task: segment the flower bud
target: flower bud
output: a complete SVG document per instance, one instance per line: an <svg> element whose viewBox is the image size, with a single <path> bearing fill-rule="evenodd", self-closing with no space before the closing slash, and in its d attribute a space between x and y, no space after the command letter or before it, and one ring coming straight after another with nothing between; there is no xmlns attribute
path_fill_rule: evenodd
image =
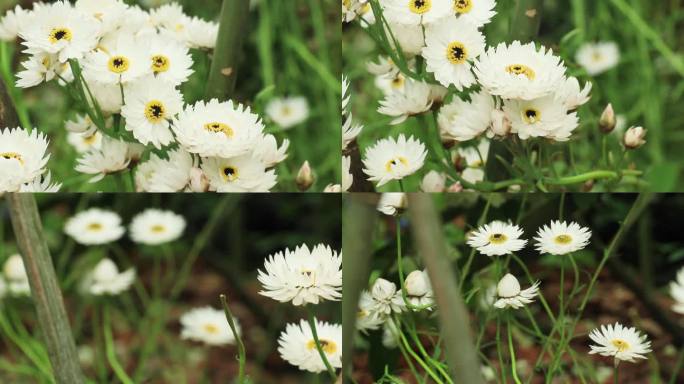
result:
<svg viewBox="0 0 684 384"><path fill-rule="evenodd" d="M644 128L639 126L640 127L632 127L627 130L624 136L623 141L624 146L628 149L636 149L644 145L646 142L644 139L647 132Z"/></svg>
<svg viewBox="0 0 684 384"><path fill-rule="evenodd" d="M458 193L463 191L463 186L459 183L461 182L456 182L447 188L446 192L449 193Z"/></svg>
<svg viewBox="0 0 684 384"><path fill-rule="evenodd" d="M436 171L432 170L425 175L421 183L421 191L431 193L436 193L443 192L445 188L446 176Z"/></svg>
<svg viewBox="0 0 684 384"><path fill-rule="evenodd" d="M200 193L203 192L207 192L209 188L209 182L206 176L203 171L199 168L193 167L190 171L190 180L189 184L191 192L196 192Z"/></svg>
<svg viewBox="0 0 684 384"><path fill-rule="evenodd" d="M300 191L305 191L309 189L312 185L314 181L314 177L310 166L308 162L309 161L305 161L299 170L295 180L297 186Z"/></svg>
<svg viewBox="0 0 684 384"><path fill-rule="evenodd" d="M409 296L418 296L418 297L426 295L431 290L429 278L426 271L414 270L407 276L404 282L406 291Z"/></svg>
<svg viewBox="0 0 684 384"><path fill-rule="evenodd" d="M511 124L509 120L506 116L504 112L498 109L494 109L491 113L491 131L494 135L499 136L507 136L510 132L511 128Z"/></svg>
<svg viewBox="0 0 684 384"><path fill-rule="evenodd" d="M339 193L343 190L342 189L340 184L329 184L324 188L323 192L326 193Z"/></svg>
<svg viewBox="0 0 684 384"><path fill-rule="evenodd" d="M617 122L614 110L610 102L603 112L600 118L599 126L602 132L606 134L612 132L616 128Z"/></svg>
<svg viewBox="0 0 684 384"><path fill-rule="evenodd" d="M23 260L19 254L14 254L8 258L5 262L3 270L5 277L9 280L22 281L28 279L24 266Z"/></svg>
<svg viewBox="0 0 684 384"><path fill-rule="evenodd" d="M387 215L394 216L401 214L407 207L408 202L407 197L405 193L397 192L392 192L388 193L383 193L377 206L377 210Z"/></svg>
<svg viewBox="0 0 684 384"><path fill-rule="evenodd" d="M392 298L396 292L396 285L392 282L389 281L382 278L378 278L373 285L371 292L373 297L377 300L383 301L384 300L388 300Z"/></svg>
<svg viewBox="0 0 684 384"><path fill-rule="evenodd" d="M117 267L115 263L110 259L104 258L96 265L92 273L92 277L95 281L106 282L111 281L118 276L119 272Z"/></svg>
<svg viewBox="0 0 684 384"><path fill-rule="evenodd" d="M512 274L508 273L501 279L497 285L497 293L498 297L505 298L509 298L517 296L520 293L521 289L520 285L517 279Z"/></svg>

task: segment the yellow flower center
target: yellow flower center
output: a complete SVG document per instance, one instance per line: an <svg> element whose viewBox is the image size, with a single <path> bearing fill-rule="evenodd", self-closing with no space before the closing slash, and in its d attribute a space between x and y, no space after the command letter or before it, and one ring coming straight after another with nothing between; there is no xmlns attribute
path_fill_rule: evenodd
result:
<svg viewBox="0 0 684 384"><path fill-rule="evenodd" d="M165 108L161 101L156 100L152 100L145 105L145 118L152 123L157 123L161 121L165 118Z"/></svg>
<svg viewBox="0 0 684 384"><path fill-rule="evenodd" d="M611 344L617 348L618 352L623 352L629 349L630 347L629 343L621 339L615 339L611 341Z"/></svg>
<svg viewBox="0 0 684 384"><path fill-rule="evenodd" d="M49 56L45 56L41 61L41 63L45 69L48 69L50 67L51 63L50 57Z"/></svg>
<svg viewBox="0 0 684 384"><path fill-rule="evenodd" d="M205 324L203 327L204 331L205 331L209 334L215 335L219 333L219 327L213 324Z"/></svg>
<svg viewBox="0 0 684 384"><path fill-rule="evenodd" d="M288 106L284 106L281 110L282 115L285 116L290 116L292 113L292 109Z"/></svg>
<svg viewBox="0 0 684 384"><path fill-rule="evenodd" d="M409 0L409 1L408 5L411 12L418 14L423 14L427 12L431 9L431 1L433 0Z"/></svg>
<svg viewBox="0 0 684 384"><path fill-rule="evenodd" d="M527 108L522 111L522 118L526 123L530 124L534 124L540 121L541 121L541 112L533 108Z"/></svg>
<svg viewBox="0 0 684 384"><path fill-rule="evenodd" d="M399 74L393 79L392 78L391 84L392 88L397 89L402 89L405 83L405 78L403 75Z"/></svg>
<svg viewBox="0 0 684 384"><path fill-rule="evenodd" d="M511 74L518 75L522 75L526 76L529 80L534 80L536 75L534 70L531 68L525 65L521 64L513 64L506 67L506 71Z"/></svg>
<svg viewBox="0 0 684 384"><path fill-rule="evenodd" d="M0 153L0 157L7 160L17 160L21 165L25 165L22 157L19 153L13 152L2 152L4 153Z"/></svg>
<svg viewBox="0 0 684 384"><path fill-rule="evenodd" d="M83 138L83 142L86 144L90 145L94 144L97 138L97 135L94 134Z"/></svg>
<svg viewBox="0 0 684 384"><path fill-rule="evenodd" d="M406 158L402 157L398 157L390 160L386 163L386 168L387 172L391 172L395 169L394 168L400 165L404 165L404 166L408 165L408 161Z"/></svg>
<svg viewBox="0 0 684 384"><path fill-rule="evenodd" d="M471 0L455 0L454 3L454 9L457 13L464 14L468 13L472 10L473 6L473 1Z"/></svg>
<svg viewBox="0 0 684 384"><path fill-rule="evenodd" d="M555 237L554 240L557 244L567 244L571 242L572 241L572 237L566 234L562 234Z"/></svg>
<svg viewBox="0 0 684 384"><path fill-rule="evenodd" d="M495 233L495 234L490 235L489 240L490 243L495 244L501 244L507 241L507 236L503 234L499 233Z"/></svg>
<svg viewBox="0 0 684 384"><path fill-rule="evenodd" d="M90 223L87 227L88 230L93 231L99 231L103 229L103 228L102 224L95 222L94 223Z"/></svg>
<svg viewBox="0 0 684 384"><path fill-rule="evenodd" d="M592 55L592 60L596 62L600 62L603 61L603 57L602 53L598 52L594 52Z"/></svg>
<svg viewBox="0 0 684 384"><path fill-rule="evenodd" d="M120 74L128 70L130 65L130 61L126 57L122 56L112 56L108 62L108 69L112 72Z"/></svg>
<svg viewBox="0 0 684 384"><path fill-rule="evenodd" d="M155 74L168 71L170 64L168 57L161 55L155 55L151 57L152 62L151 69Z"/></svg>
<svg viewBox="0 0 684 384"><path fill-rule="evenodd" d="M238 179L238 169L232 166L226 166L221 169L221 175L225 181L232 182Z"/></svg>
<svg viewBox="0 0 684 384"><path fill-rule="evenodd" d="M214 132L220 132L224 133L226 137L230 138L233 137L234 133L233 129L226 124L225 123L217 122L209 122L204 125L204 128L209 131Z"/></svg>
<svg viewBox="0 0 684 384"><path fill-rule="evenodd" d="M54 28L50 31L49 38L50 43L55 44L61 41L72 41L72 33L70 29L63 27Z"/></svg>
<svg viewBox="0 0 684 384"><path fill-rule="evenodd" d="M462 43L456 41L449 44L446 51L446 54L449 61L454 64L461 64L466 62L468 56L468 52L466 48Z"/></svg>
<svg viewBox="0 0 684 384"><path fill-rule="evenodd" d="M337 348L336 343L330 340L323 339L319 339L319 343L321 347L322 350L328 355L330 355L336 352ZM307 349L311 351L312 350L316 350L316 345L315 340L311 339L307 344Z"/></svg>
<svg viewBox="0 0 684 384"><path fill-rule="evenodd" d="M151 228L151 232L156 233L161 233L165 232L166 228L162 225L158 224L157 225L153 225Z"/></svg>

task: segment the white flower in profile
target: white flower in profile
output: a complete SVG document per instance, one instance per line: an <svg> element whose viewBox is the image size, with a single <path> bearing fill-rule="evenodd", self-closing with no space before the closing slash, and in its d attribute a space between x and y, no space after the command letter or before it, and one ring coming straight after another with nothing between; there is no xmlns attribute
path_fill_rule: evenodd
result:
<svg viewBox="0 0 684 384"><path fill-rule="evenodd" d="M77 243L85 245L94 245L110 243L117 240L123 236L125 230L121 223L121 219L119 215L111 211L98 208L91 208L87 210L82 211L71 217L66 222L64 228L65 233L74 239Z"/></svg>
<svg viewBox="0 0 684 384"><path fill-rule="evenodd" d="M303 244L293 250L287 249L269 256L264 263L264 271L258 270L258 279L263 286L263 290L258 293L281 302L291 302L296 306L311 304L317 304L325 300L336 301L341 300L342 278L342 256L328 246L321 244L314 246L310 251L307 245Z"/></svg>
<svg viewBox="0 0 684 384"><path fill-rule="evenodd" d="M368 307L370 312L376 316L379 316L385 318L393 313L402 313L405 309L405 303L402 296L401 290L397 290L397 287L394 283L382 278L378 278L373 284L370 291L370 296L372 300L372 304Z"/></svg>
<svg viewBox="0 0 684 384"><path fill-rule="evenodd" d="M0 192L16 191L20 188L22 184L31 182L45 172L45 167L50 156L47 152L48 141L46 136L34 128L30 134L26 129L18 128L5 128L0 131Z"/></svg>
<svg viewBox="0 0 684 384"><path fill-rule="evenodd" d="M681 268L677 273L676 280L671 282L669 286L670 294L675 301L672 307L672 310L680 314L684 314L684 268Z"/></svg>
<svg viewBox="0 0 684 384"><path fill-rule="evenodd" d="M466 20L478 27L481 27L489 23L493 17L498 13L494 10L496 6L496 0L452 0L454 9L459 19Z"/></svg>
<svg viewBox="0 0 684 384"><path fill-rule="evenodd" d="M480 227L468 235L467 244L472 247L477 249L480 253L489 256L500 256L521 250L526 244L528 240L520 239L523 234L522 230L519 226L501 221L493 221Z"/></svg>
<svg viewBox="0 0 684 384"><path fill-rule="evenodd" d="M184 41L184 33L190 21L190 17L185 14L180 4L176 2L171 2L152 9L149 11L150 23L156 27L176 34L174 35L179 41Z"/></svg>
<svg viewBox="0 0 684 384"><path fill-rule="evenodd" d="M219 27L218 23L204 20L196 17L192 17L187 25L185 32L185 39L186 43L190 48L205 49L214 49L216 43L219 30Z"/></svg>
<svg viewBox="0 0 684 384"><path fill-rule="evenodd" d="M134 153L135 148L125 141L107 137L103 137L100 149L94 149L84 154L78 159L78 163L75 168L78 172L96 175L89 180L90 183L94 183L103 179L106 175L126 169L128 166Z"/></svg>
<svg viewBox="0 0 684 384"><path fill-rule="evenodd" d="M19 29L27 25L26 18L31 16L31 12L22 8L20 5L16 5L14 9L8 10L0 20L0 40L8 42L14 42L18 35Z"/></svg>
<svg viewBox="0 0 684 384"><path fill-rule="evenodd" d="M183 314L180 318L180 322L182 327L181 334L181 338L184 339L202 342L211 346L226 345L235 343L235 338L225 316L224 311L207 306L193 309ZM234 319L237 333L240 333L240 326L236 319Z"/></svg>
<svg viewBox="0 0 684 384"><path fill-rule="evenodd" d="M393 180L400 180L416 172L423 166L427 152L424 144L410 136L408 140L402 133L397 140L392 138L382 139L366 150L363 158L364 172L369 176L368 180L378 182L379 187Z"/></svg>
<svg viewBox="0 0 684 384"><path fill-rule="evenodd" d="M285 160L288 156L287 151L290 143L288 139L283 139L279 147L275 135L267 134L263 136L260 144L258 144L254 150L254 155L262 161L267 168L270 168Z"/></svg>
<svg viewBox="0 0 684 384"><path fill-rule="evenodd" d="M324 188L323 193L340 193L342 192L342 188L340 184L329 184Z"/></svg>
<svg viewBox="0 0 684 384"><path fill-rule="evenodd" d="M325 371L326 367L320 355L316 345L310 325L305 320L301 320L299 324L292 323L287 324L286 329L280 335L278 341L278 352L284 360L302 370L316 373ZM342 326L339 324L332 324L314 319L317 334L321 348L325 354L327 360L333 368L342 368Z"/></svg>
<svg viewBox="0 0 684 384"><path fill-rule="evenodd" d="M539 229L534 239L536 242L535 248L542 254L563 255L583 249L588 245L591 236L591 232L587 227L582 227L578 224L574 222L556 221L552 221L549 225L545 225Z"/></svg>
<svg viewBox="0 0 684 384"><path fill-rule="evenodd" d="M581 46L578 51L575 58L579 65L585 69L590 76L595 76L605 72L617 66L620 60L620 53L618 45L614 42L608 42L586 43Z"/></svg>
<svg viewBox="0 0 684 384"><path fill-rule="evenodd" d="M492 95L500 96L505 99L516 99L531 100L548 95L556 91L562 84L565 79L566 68L560 58L554 55L552 50L547 50L543 47L538 50L533 42L523 45L518 40L509 45L502 43L495 47L490 48L475 61L474 71L480 84Z"/></svg>
<svg viewBox="0 0 684 384"><path fill-rule="evenodd" d="M493 306L500 309L507 308L519 309L532 302L533 302L535 296L537 296L540 282L535 282L532 286L524 290L521 290L520 283L512 274L508 273L498 282L496 291L497 299Z"/></svg>
<svg viewBox="0 0 684 384"><path fill-rule="evenodd" d="M414 270L405 277L404 284L405 290L407 295L407 299L412 306L419 307L426 307L434 305L434 296L427 270ZM409 308L413 310L415 308Z"/></svg>
<svg viewBox="0 0 684 384"><path fill-rule="evenodd" d="M56 55L41 52L30 56L27 60L20 64L25 68L17 73L17 77L16 86L20 88L29 88L40 84L43 82L49 82L58 76L67 81L73 80L73 74L68 64L59 62Z"/></svg>
<svg viewBox="0 0 684 384"><path fill-rule="evenodd" d="M131 268L121 273L115 263L110 258L104 258L98 262L94 268L84 277L81 288L85 293L97 296L104 295L117 295L129 289L135 280L136 274L135 269Z"/></svg>
<svg viewBox="0 0 684 384"><path fill-rule="evenodd" d="M22 258L19 254L12 254L5 262L3 266L3 273L5 280L7 291L12 295L16 295L18 296L30 294L30 287L28 278Z"/></svg>
<svg viewBox="0 0 684 384"><path fill-rule="evenodd" d="M446 87L453 85L459 91L475 84L476 80L471 70L472 61L485 51L485 37L471 22L452 16L444 19L427 27L425 33L425 40L426 46L422 51L422 56L426 59L427 71L433 73L437 81Z"/></svg>
<svg viewBox="0 0 684 384"><path fill-rule="evenodd" d="M610 356L614 358L616 366L621 361L633 362L637 359L647 359L644 355L651 352L651 342L647 340L647 336L642 334L633 327L628 328L616 322L615 324L607 325L603 325L599 328L594 329L590 332L589 336L592 341L599 345L590 345L590 350L589 354L599 354L603 356Z"/></svg>
<svg viewBox="0 0 684 384"><path fill-rule="evenodd" d="M243 155L253 150L262 139L264 126L259 116L251 111L249 107L232 101L220 102L215 98L207 102L200 101L191 106L186 106L185 110L180 113L174 122L172 127L176 135L177 141L189 152L198 154L203 157L211 157L216 156L225 158Z"/></svg>
<svg viewBox="0 0 684 384"><path fill-rule="evenodd" d="M129 235L134 242L150 245L157 245L173 241L179 238L183 232L186 226L186 222L183 216L177 214L171 211L149 208L133 217L129 230Z"/></svg>
<svg viewBox="0 0 684 384"><path fill-rule="evenodd" d="M381 194L377 207L377 210L386 215L393 216L399 215L404 212L408 205L408 200L406 194L401 192L389 192Z"/></svg>
<svg viewBox="0 0 684 384"><path fill-rule="evenodd" d="M557 91L555 95L556 99L562 102L565 107L569 110L575 110L580 106L586 104L591 98L590 94L593 87L592 82L586 82L583 88L581 88L578 79L574 77L568 77L562 84L562 85Z"/></svg>
<svg viewBox="0 0 684 384"><path fill-rule="evenodd" d="M626 149L636 149L642 146L646 143L645 137L647 132L647 130L640 126L631 127L625 131L622 142Z"/></svg>
<svg viewBox="0 0 684 384"><path fill-rule="evenodd" d="M384 15L389 22L416 26L417 25L426 25L432 23L450 15L453 13L452 5L450 1L438 0L383 0L382 4Z"/></svg>
<svg viewBox="0 0 684 384"><path fill-rule="evenodd" d="M132 132L136 140L145 145L151 144L158 149L173 142L174 138L170 128L170 122L183 108L183 96L180 91L176 89L174 85L159 77L155 77L150 75L124 87L125 104L120 111L126 122L125 129Z"/></svg>
<svg viewBox="0 0 684 384"><path fill-rule="evenodd" d="M441 135L443 141L468 141L484 134L490 128L492 120L491 116L495 106L494 98L485 91L480 91L471 95L471 101L466 101L456 97L448 104L446 104L440 109L437 120Z"/></svg>
<svg viewBox="0 0 684 384"><path fill-rule="evenodd" d="M375 77L374 84L378 89L382 91L383 95L387 96L395 92L401 92L405 91L406 77L400 72L392 74L380 75Z"/></svg>
<svg viewBox="0 0 684 384"><path fill-rule="evenodd" d="M431 98L432 89L428 83L412 80L407 80L403 91L397 91L386 95L384 99L380 101L379 113L390 116L395 117L390 124L395 125L404 122L408 117L420 114L428 111L431 107L433 102Z"/></svg>
<svg viewBox="0 0 684 384"><path fill-rule="evenodd" d="M53 183L51 181L51 173L48 171L47 173L38 176L33 180L27 183L22 184L20 188L19 192L42 193L57 193L63 184L57 182Z"/></svg>
<svg viewBox="0 0 684 384"><path fill-rule="evenodd" d="M176 86L188 80L189 76L194 72L192 68L193 62L187 46L174 40L164 38L157 35L153 35L149 39L145 39L147 43L146 50L151 69L154 76Z"/></svg>
<svg viewBox="0 0 684 384"><path fill-rule="evenodd" d="M342 136L342 150L346 150L349 144L356 139L356 138L361 132L364 126L360 125L354 125L350 115L344 121L343 125Z"/></svg>
<svg viewBox="0 0 684 384"><path fill-rule="evenodd" d="M382 324L386 322L387 317L374 312L375 308L375 303L369 291L364 290L361 293L359 301L359 307L357 313L356 323L357 329L365 333L370 330L378 330Z"/></svg>
<svg viewBox="0 0 684 384"><path fill-rule="evenodd" d="M135 176L136 190L140 192L176 192L184 190L190 181L191 175L191 171L197 164L193 156L181 148L177 148L168 152L168 159L163 159L153 153L150 155L150 159L140 164L135 171Z"/></svg>
<svg viewBox="0 0 684 384"><path fill-rule="evenodd" d="M86 55L86 59L83 64L84 70L84 76L97 82L105 84L124 84L133 82L148 74L152 73L152 68L144 46L130 35L125 34L121 34L106 47L102 47Z"/></svg>
<svg viewBox="0 0 684 384"><path fill-rule="evenodd" d="M394 61L390 57L386 56L378 56L376 61L371 61L367 62L366 67L369 73L378 76L384 76L393 77L401 72L400 70Z"/></svg>
<svg viewBox="0 0 684 384"><path fill-rule="evenodd" d="M265 164L258 158L250 154L240 156L228 158L212 157L202 159L201 168L209 182L210 190L218 192L267 192L277 184L277 177L273 169L267 170Z"/></svg>
<svg viewBox="0 0 684 384"><path fill-rule="evenodd" d="M21 43L28 48L24 51L29 54L44 53L55 54L62 63L70 59L80 59L86 53L95 48L100 34L100 24L97 19L73 8L68 1L58 1L51 4L43 4L32 12L25 20L25 25L21 25L18 32L20 36L25 42Z"/></svg>
<svg viewBox="0 0 684 384"><path fill-rule="evenodd" d="M536 99L528 100L505 100L503 110L511 124L511 132L517 134L522 140L526 140L532 137L541 137L550 139L561 142L569 140L572 134L579 124L579 119L576 112L568 113L567 107L558 101L553 94Z"/></svg>
<svg viewBox="0 0 684 384"><path fill-rule="evenodd" d="M432 193L439 193L443 192L446 188L446 174L431 170L422 179L420 187L423 192Z"/></svg>
<svg viewBox="0 0 684 384"><path fill-rule="evenodd" d="M291 96L289 97L275 98L269 101L265 108L266 115L275 123L284 129L288 129L305 121L309 115L309 106L306 98L302 96Z"/></svg>
<svg viewBox="0 0 684 384"><path fill-rule="evenodd" d="M101 132L97 131L90 133L87 132L83 133L73 132L69 131L71 132L67 132L67 142L79 153L83 154L93 150L97 150L101 149L102 145L103 136Z"/></svg>

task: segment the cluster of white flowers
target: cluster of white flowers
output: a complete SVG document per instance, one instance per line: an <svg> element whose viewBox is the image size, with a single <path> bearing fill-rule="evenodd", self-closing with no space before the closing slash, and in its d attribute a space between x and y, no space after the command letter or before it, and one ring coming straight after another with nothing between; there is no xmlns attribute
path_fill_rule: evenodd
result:
<svg viewBox="0 0 684 384"><path fill-rule="evenodd" d="M48 141L45 135L40 133L35 128L30 132L18 127L13 129L7 128L0 131L0 192L57 192L62 184L51 184L51 175L46 167L50 155L47 153Z"/></svg>
<svg viewBox="0 0 684 384"><path fill-rule="evenodd" d="M320 244L311 249L305 244L297 247L292 251L288 249L270 256L265 260L264 271L258 270L258 279L264 287L260 294L284 303L291 302L294 306L313 305L327 300L334 301L341 301L342 279L342 255L328 246ZM302 370L313 372L322 372L327 369L319 353L310 324L302 319L299 324L288 324L285 330L280 334L278 351L283 359ZM320 346L332 368L341 368L342 344L342 327L338 324L331 324L314 319Z"/></svg>
<svg viewBox="0 0 684 384"><path fill-rule="evenodd" d="M137 167L135 178L137 191L162 192L188 191L249 192L267 192L278 182L273 166L286 159L289 142L285 139L279 147L274 136L265 133L262 119L248 107L233 101L208 100L186 106L179 88L194 71L190 49L213 50L218 31L218 24L186 15L178 3L170 3L147 11L119 0L78 0L73 5L66 0L48 4L36 2L30 11L18 7L7 13L0 23L1 38L11 40L20 37L29 57L23 64L25 69L18 73L17 87L30 87L56 79L62 84L82 89L82 102L88 106L88 113L68 122L69 140L81 154L75 170L93 175L91 182L97 182L107 175L133 168L145 155L145 148L158 151ZM8 176L0 175L3 190L18 190L17 185L30 183L43 173L46 159L42 155L47 142L44 137L33 135L29 144L1 140L8 147L0 149L3 158L10 163ZM294 99L276 102L269 109L270 117L284 128L300 123L308 114L305 100Z"/></svg>

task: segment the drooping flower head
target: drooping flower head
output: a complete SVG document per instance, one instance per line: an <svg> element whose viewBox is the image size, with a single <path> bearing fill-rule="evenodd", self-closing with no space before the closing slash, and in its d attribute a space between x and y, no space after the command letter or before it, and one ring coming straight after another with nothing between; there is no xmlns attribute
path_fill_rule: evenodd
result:
<svg viewBox="0 0 684 384"><path fill-rule="evenodd" d="M522 291L519 282L512 274L508 273L498 282L496 290L497 299L493 306L500 308L509 308L518 309L532 302L538 293L540 283L536 282L530 287Z"/></svg>

